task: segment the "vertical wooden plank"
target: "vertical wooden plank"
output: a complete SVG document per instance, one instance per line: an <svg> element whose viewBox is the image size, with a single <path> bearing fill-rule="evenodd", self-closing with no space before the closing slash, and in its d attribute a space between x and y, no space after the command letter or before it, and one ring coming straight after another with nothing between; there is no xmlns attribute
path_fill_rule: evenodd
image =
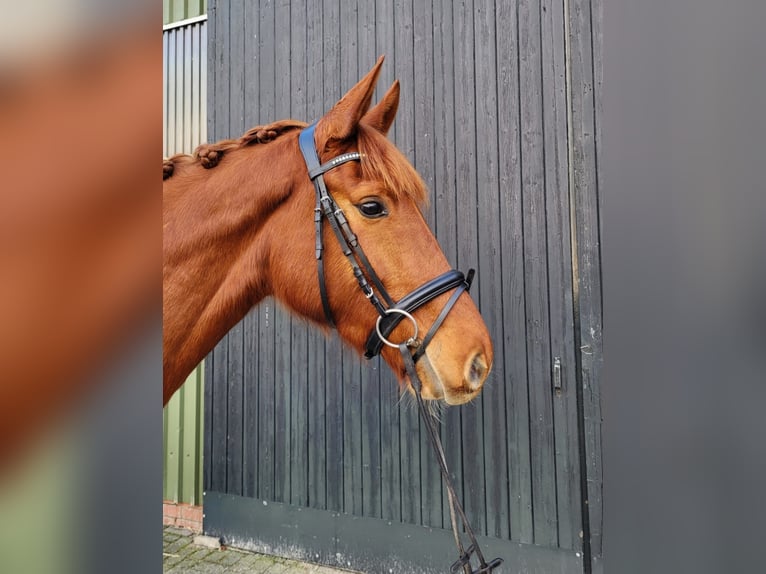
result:
<svg viewBox="0 0 766 574"><path fill-rule="evenodd" d="M591 470L587 476L587 497L589 501L589 528L592 544L590 550L593 557L602 557L602 518L603 514L601 452L601 371L603 362L601 332L603 321L601 301L601 261L600 238L603 234L603 220L600 216L604 203L603 184L604 169L600 169L603 145L602 133L603 103L603 62L602 55L603 39L602 34L603 0L591 0L590 7L591 39L593 71L595 145L592 168L595 172L595 179L597 194L596 200L589 203L591 220L597 219L597 236L591 231L591 239L585 243L589 248L589 259L595 263L587 267L587 284L580 293L587 296L582 300L588 302L585 309L586 323L600 325L592 331L598 335L593 345L593 355L588 356L587 369L589 374L587 387L583 383L583 399L587 390L587 418L590 423L583 429L590 442L585 442L585 461ZM592 223L585 228L592 228Z"/></svg>
<svg viewBox="0 0 766 574"><path fill-rule="evenodd" d="M274 0L261 0L259 14L259 45L260 65L259 69L260 89L260 103L258 115L258 124L264 124L276 120L276 89L275 84L277 73L275 66L275 46L276 40Z"/></svg>
<svg viewBox="0 0 766 574"><path fill-rule="evenodd" d="M342 351L343 378L343 398L342 402L343 410L343 481L344 485L343 496L343 511L348 514L359 516L363 515L361 467L362 463L361 430L361 398L360 361L354 350L344 347Z"/></svg>
<svg viewBox="0 0 766 574"><path fill-rule="evenodd" d="M292 355L291 342L290 319L286 311L276 304L274 322L275 322L274 343L275 354L274 421L274 460L275 464L274 473L274 500L278 502L289 502L291 482L291 455L290 450L292 427L291 406L292 382L291 359Z"/></svg>
<svg viewBox="0 0 766 574"><path fill-rule="evenodd" d="M542 86L545 152L545 194L546 202L549 308L550 314L550 355L553 362L558 358L560 367L552 366L560 389L553 392L553 408L558 536L558 547L570 549L581 549L582 514L580 496L579 439L577 429L577 402L575 372L571 252L569 218L566 75L565 30L563 4L555 7L543 1L542 24L542 46L543 80Z"/></svg>
<svg viewBox="0 0 766 574"><path fill-rule="evenodd" d="M575 302L578 324L576 333L579 351L579 390L583 413L583 431L585 442L585 456L587 525L590 532L590 551L593 556L601 556L602 522L601 417L600 394L602 359L601 316L599 191L598 186L596 145L596 98L594 91L593 21L597 22L600 30L601 12L599 2L592 13L591 1L574 0L568 3L570 92L571 96L570 167L570 184L573 196L573 244L576 248L575 267Z"/></svg>
<svg viewBox="0 0 766 574"><path fill-rule="evenodd" d="M456 231L457 197L455 189L456 156L455 139L455 88L453 40L454 35L452 7L444 3L433 2L433 33L434 51L433 66L434 88L434 112L435 176L432 200L435 211L435 232L442 249L451 265L457 266L457 240ZM447 460L458 497L462 500L462 469L461 408L446 408L442 414L441 435ZM450 522L446 489L442 491L442 528L450 528Z"/></svg>
<svg viewBox="0 0 766 574"><path fill-rule="evenodd" d="M292 387L291 358L291 320L286 310L278 305L275 310L275 343L276 365L275 394L275 476L276 500L280 502L290 502L291 472L290 437L292 430L292 421L290 408ZM280 0L274 4L274 113L272 120L290 117L290 103L292 96L290 81L290 1Z"/></svg>
<svg viewBox="0 0 766 574"><path fill-rule="evenodd" d="M533 542L528 399L524 293L525 289L521 187L521 132L519 59L519 25L515 3L499 2L497 8L497 29L508 33L497 33L499 182L502 192L499 198L499 215L503 224L500 230L500 246L503 256L501 285L502 289L503 353L497 360L502 360L505 374L507 426L510 532L511 539L525 543Z"/></svg>
<svg viewBox="0 0 766 574"><path fill-rule="evenodd" d="M417 57L412 58L413 74L415 155L411 158L431 193L433 191L435 178L434 115L434 69L433 11L432 2L415 2L413 6L413 52ZM429 228L435 230L436 210L434 201L430 201L424 212Z"/></svg>
<svg viewBox="0 0 766 574"><path fill-rule="evenodd" d="M227 383L228 367L228 335L221 340L213 351L214 357L213 366L212 425L209 431L212 435L211 454L211 472L210 489L219 492L226 492L227 484L227 472L228 466L227 462L228 454L227 450L228 402L228 387Z"/></svg>
<svg viewBox="0 0 766 574"><path fill-rule="evenodd" d="M380 389L379 360L363 361L360 370L361 416L360 421L361 475L360 473L362 502L361 514L365 516L378 517L382 516L381 481L380 471L381 467L380 416ZM376 43L375 4L363 1L357 8L358 45L357 72L360 77L373 65L377 58ZM388 86L381 76L374 99L379 99Z"/></svg>
<svg viewBox="0 0 766 574"><path fill-rule="evenodd" d="M245 124L248 128L259 124L261 120L260 113L260 86L261 82L260 67L260 1L254 1L245 3L245 40L243 63L245 83L245 96L243 104L243 108L245 119Z"/></svg>
<svg viewBox="0 0 766 574"><path fill-rule="evenodd" d="M503 223L499 218L499 159L497 125L497 66L495 48L495 32L496 14L493 6L480 4L474 10L474 24L476 75L476 137L477 191L479 272L474 297L478 302L493 342L498 348L498 357L502 357L503 325L501 319L502 299L502 263L500 247L500 229ZM484 416L483 429L487 534L501 538L509 538L507 470L505 370L502 359L495 362L492 375L485 385L481 395Z"/></svg>
<svg viewBox="0 0 766 574"><path fill-rule="evenodd" d="M343 443L344 435L342 346L338 338L333 334L326 342L326 389L325 398L326 418L327 510L343 511L345 483ZM343 92L340 79L340 4L339 0L324 0L323 5L323 30L324 44L322 68L324 76L323 89L324 111L329 110L341 96ZM334 240L329 229L325 225L325 244L329 245Z"/></svg>
<svg viewBox="0 0 766 574"><path fill-rule="evenodd" d="M209 60L211 70L215 77L213 84L215 90L212 94L211 108L213 109L213 119L215 123L210 124L216 130L212 135L212 142L231 136L228 132L229 82L229 36L228 32L229 26L230 7L228 2L216 2L214 14L215 18L211 28L212 40L211 52Z"/></svg>
<svg viewBox="0 0 766 574"><path fill-rule="evenodd" d="M381 510L383 519L394 521L402 521L401 462L401 451L399 393L398 384L384 361L376 358L376 366L380 379L380 432L381 454ZM374 7L375 13L375 36L376 56L384 55L387 59L381 71L380 80L381 86L390 86L395 78L395 62L394 9L393 0L377 0ZM389 133L389 139L395 140L398 118Z"/></svg>
<svg viewBox="0 0 766 574"><path fill-rule="evenodd" d="M327 505L326 478L327 474L326 413L326 403L325 336L317 329L311 329L309 333L309 348L308 363L309 377L308 400L308 427L310 448L308 454L308 506L315 508L325 509ZM323 63L323 5L318 2L307 3L307 62L306 67L307 121L313 121L321 116L324 111ZM310 263L315 266L315 262Z"/></svg>
<svg viewBox="0 0 766 574"><path fill-rule="evenodd" d="M209 104L212 112L209 121L212 131L212 140L218 140L228 136L229 101L230 97L229 88L229 3L215 1L211 3L212 12L209 21L210 27L209 74L212 79ZM208 379L212 388L210 410L211 414L208 433L211 437L210 458L211 472L208 489L225 493L226 483L226 438L228 406L227 387L228 335L220 341L212 353L213 357L211 375Z"/></svg>
<svg viewBox="0 0 766 574"><path fill-rule="evenodd" d="M539 3L523 1L519 6L521 106L522 130L522 192L524 227L524 270L526 286L527 349L530 420L530 440L533 493L534 541L538 545L556 546L557 542L557 527L551 385L551 368L548 302L545 203L545 189L541 62L541 8Z"/></svg>
<svg viewBox="0 0 766 574"><path fill-rule="evenodd" d="M261 302L259 309L259 357L259 439L261 443L261 457L259 463L259 496L265 500L275 500L276 488L275 482L276 448L276 429L275 425L277 373L275 367L276 315L275 302L271 297ZM275 27L275 12L273 0L262 0L260 4L258 29L259 33L259 94L258 125L275 120Z"/></svg>
<svg viewBox="0 0 766 574"><path fill-rule="evenodd" d="M482 273L479 263L477 233L477 201L475 89L475 64L473 56L475 43L473 17L475 9L473 1L453 5L455 45L455 118L456 124L455 145L457 149L456 162L456 191L458 195L457 206L456 231L458 240L458 264L461 268L476 267L480 277ZM486 511L484 501L485 465L482 441L483 409L481 402L477 401L462 409L462 425L464 502L467 514L477 532L484 533L486 528Z"/></svg>
<svg viewBox="0 0 766 574"><path fill-rule="evenodd" d="M261 376L260 311L256 309L249 312L243 322L244 375L243 404L243 496L258 497L258 485L261 469L261 445L260 397L259 388ZM259 2L245 2L243 15L244 25L244 51L241 65L243 69L243 91L244 95L242 104L243 126L245 130L259 123L260 84L259 33L260 9Z"/></svg>
<svg viewBox="0 0 766 574"><path fill-rule="evenodd" d="M292 387L291 402L291 428L290 447L291 465L290 488L290 504L308 506L308 454L309 450L308 417L309 378L308 363L308 326L304 320L294 317L291 322L291 383ZM289 117L307 118L307 8L306 4L293 4L290 8L290 72L291 96Z"/></svg>
<svg viewBox="0 0 766 574"><path fill-rule="evenodd" d="M243 491L243 469L242 464L243 424L243 326L241 321L228 333L228 362L226 376L226 381L228 389L227 398L227 432L226 436L227 446L227 493L241 495Z"/></svg>
<svg viewBox="0 0 766 574"><path fill-rule="evenodd" d="M274 500L274 475L275 453L274 420L275 398L274 343L274 302L269 298L260 304L258 309L259 315L259 327L258 338L259 352L258 391L258 427L259 449L258 478L258 497L267 500Z"/></svg>
<svg viewBox="0 0 766 574"><path fill-rule="evenodd" d="M260 451L259 398L258 387L260 362L259 335L259 314L257 310L252 310L244 319L242 323L243 349L243 377L244 385L242 397L243 436L242 441L242 486L243 496L256 497L259 472Z"/></svg>
<svg viewBox="0 0 766 574"><path fill-rule="evenodd" d="M243 402L244 398L243 361L243 324L241 320L228 334L228 368L227 381L228 385L227 480L227 492L240 495L243 491L243 461L242 457L243 439ZM230 137L238 137L243 131L243 91L244 79L241 61L244 50L243 7L243 0L233 0L229 5L228 40L229 45L228 62L229 84L229 101L227 131Z"/></svg>
<svg viewBox="0 0 766 574"><path fill-rule="evenodd" d="M405 92L405 96L412 99L413 119L413 129L414 152L410 158L429 189L433 191L435 179L434 115L433 22L431 2L414 2L412 6L412 53L418 57L408 59L411 76L405 81L412 82L412 89ZM421 479L421 492L422 524L431 526L442 527L442 491L441 476L425 430L420 428L419 463ZM424 211L424 215L430 228L434 231L436 218L436 202L432 199Z"/></svg>
<svg viewBox="0 0 766 574"><path fill-rule="evenodd" d="M245 0L230 0L229 29L228 35L229 45L228 67L229 71L229 115L228 120L230 137L237 137L242 134L245 129L244 116L244 106L245 76L243 62L246 41L244 25L245 17Z"/></svg>
<svg viewBox="0 0 766 574"><path fill-rule="evenodd" d="M325 397L326 380L325 363L325 336L317 330L311 330L309 334L309 346L308 367L310 375L309 390L308 428L310 445L308 456L308 505L315 508L326 508L326 420ZM311 3L307 8L307 71L306 75L307 101L307 120L312 121L320 117L324 109L323 98L323 73L322 69L323 47L322 37L323 19L323 12L321 3Z"/></svg>
<svg viewBox="0 0 766 574"><path fill-rule="evenodd" d="M413 44L412 15L411 3L406 2L394 2L393 15L394 57L392 62L396 76L401 82L400 106L397 113L394 140L400 151L412 162L414 157L414 89L412 55ZM420 474L420 422L417 410L413 408L400 409L400 436L402 521L417 524L422 523L421 485Z"/></svg>
<svg viewBox="0 0 766 574"><path fill-rule="evenodd" d="M361 420L361 460L362 516L382 518L381 473L381 452L380 429L381 420L379 360L375 359L363 364L360 379L362 407Z"/></svg>
<svg viewBox="0 0 766 574"><path fill-rule="evenodd" d="M344 346L342 351L343 373L343 445L344 499L343 504L344 512L355 515L362 515L362 477L361 414L362 408L360 371L362 367L356 352ZM339 21L340 76L340 84L344 93L354 85L367 70L360 70L358 63L358 6L356 0L343 3Z"/></svg>

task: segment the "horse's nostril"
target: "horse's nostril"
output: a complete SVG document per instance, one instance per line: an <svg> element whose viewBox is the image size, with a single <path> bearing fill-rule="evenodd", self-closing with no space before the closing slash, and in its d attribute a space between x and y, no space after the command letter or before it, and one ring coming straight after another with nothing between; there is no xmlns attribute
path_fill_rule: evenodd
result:
<svg viewBox="0 0 766 574"><path fill-rule="evenodd" d="M466 382L471 389L471 390L475 390L481 387L487 374L488 370L487 362L483 353L476 354L471 361L467 370Z"/></svg>

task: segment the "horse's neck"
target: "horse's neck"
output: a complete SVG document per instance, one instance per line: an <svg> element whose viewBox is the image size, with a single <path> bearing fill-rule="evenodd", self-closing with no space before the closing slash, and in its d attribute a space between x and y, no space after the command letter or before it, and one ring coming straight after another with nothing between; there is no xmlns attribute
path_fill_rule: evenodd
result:
<svg viewBox="0 0 766 574"><path fill-rule="evenodd" d="M295 156L295 152L286 147L292 138L288 134L260 149L256 146L230 152L217 167L205 171L200 166L188 166L166 181L164 193L164 398L166 402L188 374L214 346L253 306L270 293L268 278L269 237L268 220L271 213L290 193L293 177L288 169L275 169L275 161L290 163L282 158Z"/></svg>

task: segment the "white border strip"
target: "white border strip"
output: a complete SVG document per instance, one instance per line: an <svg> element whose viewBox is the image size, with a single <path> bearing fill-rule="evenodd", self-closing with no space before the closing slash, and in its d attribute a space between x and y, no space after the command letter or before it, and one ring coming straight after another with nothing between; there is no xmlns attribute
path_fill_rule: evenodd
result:
<svg viewBox="0 0 766 574"><path fill-rule="evenodd" d="M174 29L191 25L201 22L206 21L208 17L204 14L199 16L178 21L163 25L163 32Z"/></svg>

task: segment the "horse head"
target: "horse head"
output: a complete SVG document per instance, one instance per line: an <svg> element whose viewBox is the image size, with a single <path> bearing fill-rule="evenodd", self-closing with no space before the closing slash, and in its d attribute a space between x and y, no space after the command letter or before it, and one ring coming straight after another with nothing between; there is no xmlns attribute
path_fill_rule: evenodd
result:
<svg viewBox="0 0 766 574"><path fill-rule="evenodd" d="M395 303L452 269L420 211L426 199L426 185L401 152L386 138L399 104L399 83L395 82L376 106L370 106L383 58L314 125L313 142L319 165L338 158L347 160L321 173L336 208L358 242L387 295L383 295L365 266L361 266L370 289L366 293L331 225L324 224L320 231L321 251L315 233L316 195L305 164L293 180L293 190L284 200L287 205L272 212L270 228L280 235L270 242L270 270L273 295L293 311L324 326L333 321L341 338L360 352L368 350L380 312L370 301L389 297ZM411 313L420 334L427 333L434 323L441 321L416 365L424 399L441 399L451 405L466 403L478 395L492 367L493 351L489 334L473 301L465 291L455 297L452 290L436 295ZM402 357L396 348L378 344L382 355L404 384L409 383ZM400 342L412 337L415 325L405 319L386 336L389 341ZM317 256L321 259L322 273L317 275ZM445 306L449 307L445 318L439 318Z"/></svg>

